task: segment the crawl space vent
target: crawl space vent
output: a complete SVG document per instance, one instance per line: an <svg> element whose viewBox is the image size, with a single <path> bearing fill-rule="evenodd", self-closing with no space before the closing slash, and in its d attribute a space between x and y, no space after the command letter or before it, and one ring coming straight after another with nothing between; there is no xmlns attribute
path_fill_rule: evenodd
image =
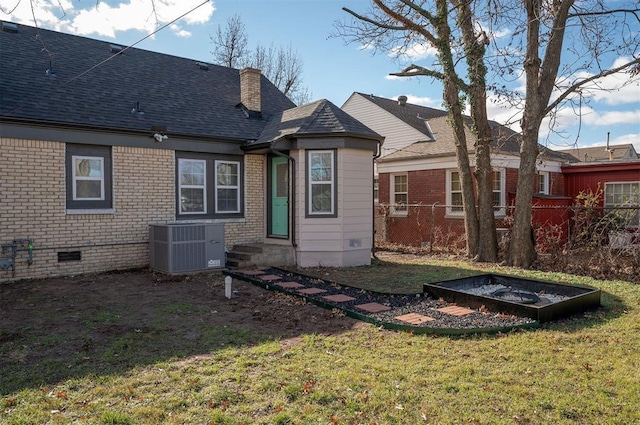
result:
<svg viewBox="0 0 640 425"><path fill-rule="evenodd" d="M59 262L81 261L81 251L71 251L69 252L59 252L57 253L58 261Z"/></svg>

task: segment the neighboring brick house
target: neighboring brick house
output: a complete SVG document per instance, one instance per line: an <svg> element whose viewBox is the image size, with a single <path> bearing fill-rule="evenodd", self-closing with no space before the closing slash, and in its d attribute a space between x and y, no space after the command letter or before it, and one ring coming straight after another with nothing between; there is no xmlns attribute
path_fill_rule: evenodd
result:
<svg viewBox="0 0 640 425"><path fill-rule="evenodd" d="M2 21L0 36L0 219L0 280L64 275L145 266L149 264L149 225L163 223L224 223L225 245L276 243L290 248L292 261L300 265L341 265L369 264L373 230L371 177L374 157L383 138L325 99L298 108L256 69L239 70ZM318 226L328 226L331 232L317 232Z"/></svg>
<svg viewBox="0 0 640 425"><path fill-rule="evenodd" d="M414 245L423 245L430 242L435 227L448 234L464 235L464 217L462 209L462 198L453 132L445 111L407 103L405 96L395 100L355 92L343 105L342 109L385 137L382 154L376 161L376 176L378 187L378 203L386 208L379 208L378 212L384 215L384 226L376 226L384 231L384 235L376 235L390 242ZM506 127L490 122L495 137L492 146L491 161L494 172L494 198L496 226L501 228L516 191L518 171L520 163L518 134ZM564 180L561 167L566 161L566 155L542 147L537 167L534 205L569 205L570 200L565 197ZM473 165L476 139L470 128L471 122L467 116L466 134L471 162ZM560 222L562 217L534 211L534 223Z"/></svg>

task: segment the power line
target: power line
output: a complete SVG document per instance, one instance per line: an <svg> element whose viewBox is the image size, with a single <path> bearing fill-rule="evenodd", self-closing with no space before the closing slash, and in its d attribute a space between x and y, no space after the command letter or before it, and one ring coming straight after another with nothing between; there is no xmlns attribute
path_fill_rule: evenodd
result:
<svg viewBox="0 0 640 425"><path fill-rule="evenodd" d="M88 69L73 77L47 92L43 96L45 97L69 84L94 70L133 47L156 34L162 30L178 21L201 7L211 0L205 0L205 1L196 6L178 17L172 20L130 45L126 47L117 53L94 65ZM28 102L19 105L6 113L8 115L20 109L28 104Z"/></svg>

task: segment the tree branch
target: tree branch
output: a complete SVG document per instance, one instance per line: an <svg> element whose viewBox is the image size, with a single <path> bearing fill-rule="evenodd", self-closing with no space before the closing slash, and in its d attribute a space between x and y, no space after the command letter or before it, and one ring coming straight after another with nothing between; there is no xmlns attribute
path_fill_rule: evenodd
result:
<svg viewBox="0 0 640 425"><path fill-rule="evenodd" d="M445 81L446 77L444 73L426 68L415 64L412 64L399 72L393 73L388 74L392 76L403 77L407 77L426 76L434 78L440 81ZM467 93L469 89L469 85L459 78L455 80L455 84L463 91Z"/></svg>
<svg viewBox="0 0 640 425"><path fill-rule="evenodd" d="M576 92L585 85L593 81L619 72L632 66L640 64L640 58L637 58L627 63L617 67L594 75L579 82L572 85L559 96L556 100L549 104L544 111L544 115L547 115L549 113L571 94Z"/></svg>
<svg viewBox="0 0 640 425"><path fill-rule="evenodd" d="M409 29L402 26L395 26L384 24L380 22L371 19L363 15L357 13L346 7L344 7L341 9L350 14L359 20L369 23L379 28L384 29L392 30L405 31Z"/></svg>
<svg viewBox="0 0 640 425"><path fill-rule="evenodd" d="M568 15L568 18L595 16L607 15L619 13L630 14L636 17L636 18L640 23L640 19L639 12L640 14L640 9L613 9L609 10L590 12L572 13Z"/></svg>

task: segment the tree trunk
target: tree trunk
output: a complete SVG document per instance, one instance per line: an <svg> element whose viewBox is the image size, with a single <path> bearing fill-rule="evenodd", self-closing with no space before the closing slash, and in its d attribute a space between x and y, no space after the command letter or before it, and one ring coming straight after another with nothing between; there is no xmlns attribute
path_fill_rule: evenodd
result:
<svg viewBox="0 0 640 425"><path fill-rule="evenodd" d="M480 40L474 28L473 14L469 2L465 1L453 1L458 11L458 25L462 32L470 83L468 89L471 111L476 138L475 157L475 171L477 182L477 190L478 208L477 212L479 232L476 260L483 262L496 262L498 250L495 223L493 199L493 171L491 165L491 145L493 138L487 115L486 76L487 71L484 61L486 44Z"/></svg>
<svg viewBox="0 0 640 425"><path fill-rule="evenodd" d="M491 166L490 153L490 143L491 139L486 140L479 139L476 148L476 170L478 189L478 210L479 232L479 241L476 260L483 262L496 262L498 249L497 244L493 199L493 171Z"/></svg>
<svg viewBox="0 0 640 425"><path fill-rule="evenodd" d="M511 232L507 261L512 266L525 268L529 268L537 258L537 254L535 248L535 241L531 225L532 217L532 206L533 186L536 170L537 155L539 150L537 141L538 131L533 132L523 131L523 138L521 148L520 164L515 205L515 214L514 225Z"/></svg>
<svg viewBox="0 0 640 425"><path fill-rule="evenodd" d="M479 242L479 225L477 217L476 208L475 189L470 165L463 119L462 114L462 106L459 95L459 90L455 83L450 80L444 80L444 96L448 106L448 114L452 127L454 131L458 169L460 177L463 200L463 205L465 220L465 228L467 243L467 255L471 258L476 258Z"/></svg>

